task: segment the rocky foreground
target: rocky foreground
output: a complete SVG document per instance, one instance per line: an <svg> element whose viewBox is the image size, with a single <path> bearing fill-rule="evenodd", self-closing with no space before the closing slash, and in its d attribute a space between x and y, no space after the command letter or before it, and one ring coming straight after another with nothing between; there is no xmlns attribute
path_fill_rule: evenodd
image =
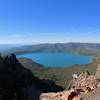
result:
<svg viewBox="0 0 100 100"><path fill-rule="evenodd" d="M100 100L100 66L99 64L95 75L89 75L91 74L87 71L88 72L82 72L82 73L78 75L79 74L73 74L73 79L70 83L68 87L65 91L54 93L42 93L40 97L40 100Z"/></svg>

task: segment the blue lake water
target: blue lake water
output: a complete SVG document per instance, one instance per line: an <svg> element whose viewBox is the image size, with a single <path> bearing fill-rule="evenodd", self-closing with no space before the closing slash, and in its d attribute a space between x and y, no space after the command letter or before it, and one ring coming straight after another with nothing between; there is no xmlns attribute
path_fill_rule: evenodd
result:
<svg viewBox="0 0 100 100"><path fill-rule="evenodd" d="M68 67L75 64L88 64L92 62L92 57L91 56L81 55L73 53L60 53L46 52L39 52L35 53L29 53L25 54L17 55L18 58L23 58L23 57L32 59L34 61L47 67Z"/></svg>

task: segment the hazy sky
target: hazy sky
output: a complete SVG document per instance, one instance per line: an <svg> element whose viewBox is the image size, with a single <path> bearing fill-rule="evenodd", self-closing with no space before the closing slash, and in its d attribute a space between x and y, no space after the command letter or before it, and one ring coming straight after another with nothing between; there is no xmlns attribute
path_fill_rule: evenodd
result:
<svg viewBox="0 0 100 100"><path fill-rule="evenodd" d="M31 43L46 43L65 42L99 42L100 44L100 0L0 0L0 43L8 43L6 44L13 43L18 43L22 44Z"/></svg>

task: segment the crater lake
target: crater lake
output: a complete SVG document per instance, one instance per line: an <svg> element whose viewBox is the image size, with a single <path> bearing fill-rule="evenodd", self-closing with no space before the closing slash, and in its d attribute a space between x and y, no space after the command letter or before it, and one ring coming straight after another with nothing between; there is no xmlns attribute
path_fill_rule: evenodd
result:
<svg viewBox="0 0 100 100"><path fill-rule="evenodd" d="M92 56L82 55L74 53L66 53L60 52L62 53L56 52L58 53L52 52L33 52L35 53L30 53L17 55L17 58L29 58L36 62L45 66L46 67L67 67L77 64L87 64L92 63L93 56L92 58Z"/></svg>

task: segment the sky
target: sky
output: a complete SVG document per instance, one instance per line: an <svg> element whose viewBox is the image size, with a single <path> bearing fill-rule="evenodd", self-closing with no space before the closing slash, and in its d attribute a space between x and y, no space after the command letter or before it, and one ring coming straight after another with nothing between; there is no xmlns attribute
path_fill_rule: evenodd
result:
<svg viewBox="0 0 100 100"><path fill-rule="evenodd" d="M96 43L100 43L100 0L0 0L0 44L29 44L48 43L57 43L76 42L83 42Z"/></svg>

